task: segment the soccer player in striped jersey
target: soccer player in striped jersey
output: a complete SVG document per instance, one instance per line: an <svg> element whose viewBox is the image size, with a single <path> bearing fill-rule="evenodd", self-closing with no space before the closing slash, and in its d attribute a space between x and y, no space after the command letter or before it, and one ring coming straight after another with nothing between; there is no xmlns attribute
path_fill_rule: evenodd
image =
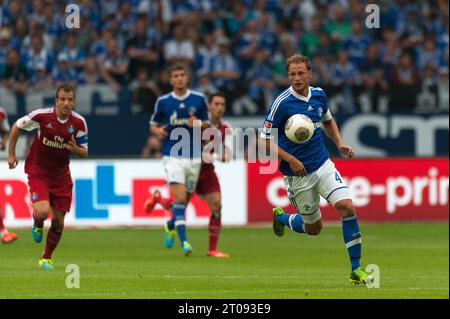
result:
<svg viewBox="0 0 450 319"><path fill-rule="evenodd" d="M9 124L6 111L0 107L0 150L4 151L9 132ZM8 231L5 226L3 220L2 211L0 208L0 235L1 239L4 244L11 243L17 239L19 239L17 235Z"/></svg>
<svg viewBox="0 0 450 319"><path fill-rule="evenodd" d="M70 155L74 154L82 158L86 158L88 154L88 131L85 119L73 110L75 103L75 90L69 85L59 85L56 91L54 107L35 110L29 114L17 120L11 129L8 160L9 168L14 169L18 164L15 152L17 141L21 130L29 131L38 130L25 162L25 171L28 175L28 181L34 212L33 211L34 224L32 231L33 240L37 243L42 242L44 221L47 219L50 209L52 214L51 226L47 234L45 249L38 264L42 269L54 269L52 258L52 254L59 242L63 231L65 214L70 210L72 199L72 181L69 167Z"/></svg>
<svg viewBox="0 0 450 319"><path fill-rule="evenodd" d="M348 251L351 267L350 281L355 284L365 283L371 279L360 266L361 250L362 243L360 230L348 187L328 155L321 126L326 134L336 145L341 154L349 158L354 157L354 151L343 143L337 126L328 107L326 94L321 88L309 86L313 70L310 61L306 56L295 55L287 59L287 66L288 76L291 86L277 97L273 102L266 116L261 136L266 142L266 149L278 151L278 156L281 160L279 170L284 174L284 180L290 201L296 210L298 214L287 214L279 207L273 209L273 230L277 236L284 236L285 225L295 232L311 235L318 235L322 228L322 221L319 202L321 196L331 203L342 217L343 238ZM302 144L297 144L289 140L284 131L285 122L294 114L303 114L309 117L315 124L315 131L311 139ZM278 129L278 139L277 144L272 141L274 128Z"/></svg>
<svg viewBox="0 0 450 319"><path fill-rule="evenodd" d="M213 134L217 134L217 139L212 138L207 145L208 150L204 155L207 161L202 161L198 182L195 190L198 195L206 201L211 213L208 227L209 237L209 244L207 256L223 258L229 258L230 255L217 249L217 245L221 228L221 211L222 205L220 184L214 169L213 160L218 160L224 162L231 160L232 156L232 136L230 132L231 127L228 122L222 121L222 117L226 109L226 97L221 93L213 93L208 98L208 106L211 128ZM145 204L145 208L146 212L151 213L157 203L162 205L164 209L171 210L171 206L173 201L171 198L164 198L159 191L156 191L150 195ZM213 144L218 141L219 146Z"/></svg>

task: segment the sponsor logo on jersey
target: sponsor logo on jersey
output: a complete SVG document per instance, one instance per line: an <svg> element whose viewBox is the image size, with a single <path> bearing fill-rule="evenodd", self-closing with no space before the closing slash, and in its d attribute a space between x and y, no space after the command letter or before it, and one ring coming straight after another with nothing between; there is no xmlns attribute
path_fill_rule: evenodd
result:
<svg viewBox="0 0 450 319"><path fill-rule="evenodd" d="M42 143L47 146L49 147L61 149L64 149L65 147L64 139L63 138L59 136L55 136L53 141L48 139L45 137L43 137Z"/></svg>

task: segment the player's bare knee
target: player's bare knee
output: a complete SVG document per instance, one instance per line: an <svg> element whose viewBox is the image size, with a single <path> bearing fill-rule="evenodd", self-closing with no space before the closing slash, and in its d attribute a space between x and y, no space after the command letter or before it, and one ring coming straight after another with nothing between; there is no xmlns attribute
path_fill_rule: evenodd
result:
<svg viewBox="0 0 450 319"><path fill-rule="evenodd" d="M354 216L355 212L354 206L351 200L342 200L338 202L337 202L335 206L335 207L338 211L342 217Z"/></svg>
<svg viewBox="0 0 450 319"><path fill-rule="evenodd" d="M322 226L316 223L312 224L305 224L305 226L306 230L309 235L316 236L320 234L322 227Z"/></svg>
<svg viewBox="0 0 450 319"><path fill-rule="evenodd" d="M49 214L50 208L49 204L39 203L41 204L35 205L34 206L34 215L36 218L45 219L47 218Z"/></svg>
<svg viewBox="0 0 450 319"><path fill-rule="evenodd" d="M183 204L187 204L187 196L184 194L173 194L173 201L177 203Z"/></svg>
<svg viewBox="0 0 450 319"><path fill-rule="evenodd" d="M210 208L212 216L213 215L216 215L213 217L220 217L221 213L221 210L222 206L220 201L215 202L211 203Z"/></svg>

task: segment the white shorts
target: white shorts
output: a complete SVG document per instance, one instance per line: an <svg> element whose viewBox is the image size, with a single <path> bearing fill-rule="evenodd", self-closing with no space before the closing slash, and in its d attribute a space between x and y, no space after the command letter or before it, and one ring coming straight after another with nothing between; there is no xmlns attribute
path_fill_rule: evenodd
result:
<svg viewBox="0 0 450 319"><path fill-rule="evenodd" d="M320 195L335 206L338 201L351 198L348 186L345 183L332 161L329 158L320 168L304 177L296 176L285 176L284 181L288 194L289 200L295 208L302 216L306 224L312 224L321 219L320 204Z"/></svg>
<svg viewBox="0 0 450 319"><path fill-rule="evenodd" d="M163 156L163 164L166 176L166 180L167 184L174 183L184 184L187 192L191 194L195 192L196 187L199 176L201 165L201 161L185 158L176 158L167 156Z"/></svg>

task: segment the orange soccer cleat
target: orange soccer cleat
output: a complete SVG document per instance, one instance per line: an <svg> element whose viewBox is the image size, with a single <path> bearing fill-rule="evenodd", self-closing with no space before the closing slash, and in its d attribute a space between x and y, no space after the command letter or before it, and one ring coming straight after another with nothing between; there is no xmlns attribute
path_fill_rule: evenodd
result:
<svg viewBox="0 0 450 319"><path fill-rule="evenodd" d="M12 243L14 241L18 239L18 236L16 234L8 232L5 232L2 237L1 239L4 244Z"/></svg>
<svg viewBox="0 0 450 319"><path fill-rule="evenodd" d="M146 213L151 213L153 210L156 204L159 203L160 196L161 196L159 191L155 191L154 193L149 195L148 199L145 201L144 205L144 209Z"/></svg>
<svg viewBox="0 0 450 319"><path fill-rule="evenodd" d="M207 256L212 257L225 258L229 258L230 256L229 254L219 251L221 250L214 249L216 250L209 251L207 255Z"/></svg>

